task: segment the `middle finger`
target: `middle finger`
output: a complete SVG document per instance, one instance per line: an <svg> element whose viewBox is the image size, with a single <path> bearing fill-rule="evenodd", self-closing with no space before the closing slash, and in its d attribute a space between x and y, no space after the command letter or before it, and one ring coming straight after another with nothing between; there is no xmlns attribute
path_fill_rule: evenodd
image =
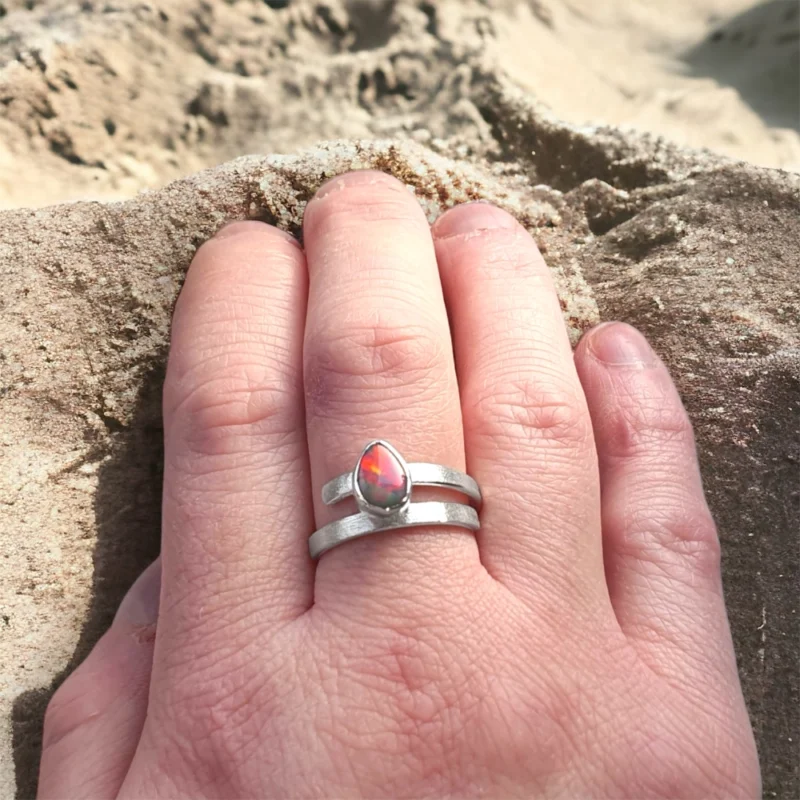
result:
<svg viewBox="0 0 800 800"><path fill-rule="evenodd" d="M430 461L463 470L465 459L459 398L449 328L429 225L419 204L401 182L380 172L362 171L338 177L326 184L309 204L303 225L310 280L304 357L307 427L317 527L356 511L352 500L329 508L322 503L321 488L330 479L352 469L364 445L372 439L388 439L408 461ZM429 586L440 592L442 579L459 579L480 566L474 535L456 528L443 527L379 534L351 541L323 555L317 567L315 603L336 603L346 592L347 602L412 585L415 598Z"/></svg>

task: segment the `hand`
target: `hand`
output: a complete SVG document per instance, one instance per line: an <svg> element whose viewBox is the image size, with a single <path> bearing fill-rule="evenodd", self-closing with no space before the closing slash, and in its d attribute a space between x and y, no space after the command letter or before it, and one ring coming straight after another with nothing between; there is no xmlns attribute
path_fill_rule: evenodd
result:
<svg viewBox="0 0 800 800"><path fill-rule="evenodd" d="M229 225L198 251L177 304L164 397L165 451L162 558L130 590L112 626L85 662L54 695L46 719L39 796L58 798L390 798L407 797L722 798L759 796L759 769L736 669L721 588L718 539L703 494L690 425L668 372L638 332L622 324L603 325L586 334L573 358L551 279L533 240L508 214L486 204L471 204L448 211L431 228L406 187L381 173L360 171L329 181L308 205L304 226L305 251L287 234L257 221ZM312 563L306 539L318 526L354 510L322 505L321 485L352 466L368 439L391 440L408 459L468 469L484 490L478 535L452 528L420 529L372 535L337 547Z"/></svg>

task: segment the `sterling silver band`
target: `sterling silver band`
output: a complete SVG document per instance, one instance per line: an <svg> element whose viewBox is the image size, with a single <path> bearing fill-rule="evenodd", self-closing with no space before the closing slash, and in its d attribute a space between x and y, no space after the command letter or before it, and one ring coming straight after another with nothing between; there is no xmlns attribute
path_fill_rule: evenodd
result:
<svg viewBox="0 0 800 800"><path fill-rule="evenodd" d="M327 505L333 505L353 495L360 513L328 523L313 533L309 539L310 556L316 560L325 552L349 540L375 533L419 526L437 526L450 525L477 531L480 525L477 509L468 503L435 501L411 502L414 488L421 485L455 490L465 495L479 507L481 500L481 492L475 480L459 470L431 463L408 463L395 447L385 440L374 439L364 447L353 470L329 481L322 487L322 500Z"/></svg>
<svg viewBox="0 0 800 800"><path fill-rule="evenodd" d="M311 557L316 560L325 552L348 540L383 531L394 530L416 526L432 526L451 525L465 528L476 532L480 526L478 515L475 509L467 504L432 501L411 503L391 516L383 518L372 516L366 513L359 513L327 524L311 535L309 539L309 549Z"/></svg>
<svg viewBox="0 0 800 800"><path fill-rule="evenodd" d="M412 484L416 486L434 486L459 491L478 504L481 502L481 493L477 483L471 476L452 468L432 463L414 462L407 465ZM349 471L327 482L322 489L322 499L324 504L333 505L353 495L353 472Z"/></svg>

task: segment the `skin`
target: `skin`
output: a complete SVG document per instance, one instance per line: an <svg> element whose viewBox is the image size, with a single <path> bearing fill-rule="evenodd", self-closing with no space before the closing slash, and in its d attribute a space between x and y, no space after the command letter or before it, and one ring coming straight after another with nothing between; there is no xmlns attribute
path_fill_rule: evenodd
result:
<svg viewBox="0 0 800 800"><path fill-rule="evenodd" d="M309 202L304 221L304 250L288 235L257 221L232 224L199 249L175 310L164 398L165 456L162 556L131 589L108 633L56 693L46 715L40 798L448 797L549 798L751 798L761 796L757 754L739 683L721 587L719 540L703 494L690 424L667 370L639 333L623 323L603 324L585 335L573 357L550 275L533 240L508 214L483 203L450 209L431 228L410 191L388 175L362 171L333 179ZM376 436L390 440L406 457L468 469L484 490L479 534L452 529L422 529L366 537L331 550L314 566L307 554L310 532L355 507L323 507L319 491L326 480L351 468L363 444Z"/></svg>

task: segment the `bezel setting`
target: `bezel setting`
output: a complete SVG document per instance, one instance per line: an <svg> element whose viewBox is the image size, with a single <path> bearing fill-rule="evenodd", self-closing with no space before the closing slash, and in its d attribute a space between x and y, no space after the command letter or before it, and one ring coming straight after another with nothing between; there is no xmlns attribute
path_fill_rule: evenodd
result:
<svg viewBox="0 0 800 800"><path fill-rule="evenodd" d="M413 489L410 469L406 461L396 448L384 439L374 439L365 445L360 454L352 473L353 495L360 510L374 516L384 518L390 517L401 512L409 506ZM361 464L367 452L374 446L380 446L389 451L399 464L406 480L406 491L401 501L393 506L387 507L379 506L369 502L364 496L358 481Z"/></svg>

